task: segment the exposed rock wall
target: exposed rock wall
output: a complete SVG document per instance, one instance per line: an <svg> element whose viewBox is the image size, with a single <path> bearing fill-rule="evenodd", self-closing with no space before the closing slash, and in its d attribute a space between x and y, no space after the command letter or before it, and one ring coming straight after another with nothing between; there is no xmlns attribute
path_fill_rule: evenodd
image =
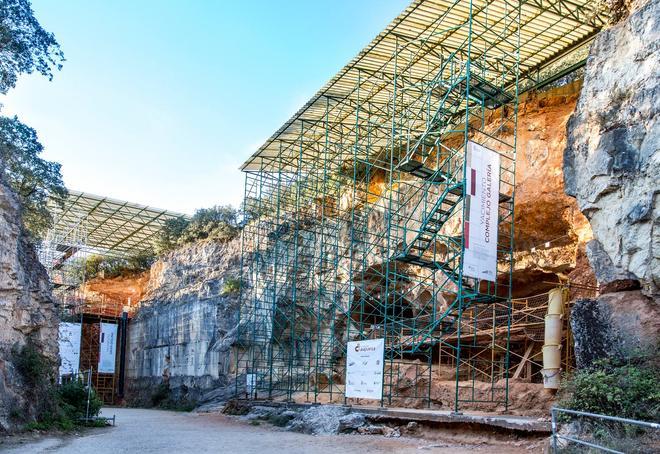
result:
<svg viewBox="0 0 660 454"><path fill-rule="evenodd" d="M49 281L45 270L39 262L33 247L21 231L20 208L18 201L6 186L0 183L0 431L14 429L18 423L28 421L36 416L39 403L32 393L31 385L24 381L15 364L12 348L20 348L30 341L56 366L58 358L58 319L55 304L51 294Z"/></svg>
<svg viewBox="0 0 660 454"><path fill-rule="evenodd" d="M660 66L660 2L653 1L634 13L627 19L600 34L592 46L586 70L584 86L574 114L568 124L568 140L564 158L564 173L567 194L576 197L580 208L591 224L594 238L587 246L587 253L598 280L605 291L632 288L640 284L647 295L658 297L660 282L660 213L658 202L660 191L660 121L658 114L660 107L660 78L657 71Z"/></svg>
<svg viewBox="0 0 660 454"><path fill-rule="evenodd" d="M120 276L112 278L95 278L86 282L82 289L86 299L94 304L101 304L105 301L113 302L128 308L130 313L144 298L150 277L150 272L146 271L139 274Z"/></svg>
<svg viewBox="0 0 660 454"><path fill-rule="evenodd" d="M240 262L240 242L236 240L226 244L210 241L205 241L185 246L161 258L152 268L150 281L136 317L131 320L129 328L127 386L128 400L137 403L149 403L156 389L163 383L169 386L171 399L175 401L197 401L204 391L227 384L230 379L231 347L234 341L238 315L238 299L236 294L226 294L225 281L238 277Z"/></svg>
<svg viewBox="0 0 660 454"><path fill-rule="evenodd" d="M627 10L619 18L620 22L597 37L590 51L582 93L567 128L568 140L564 156L564 173L567 194L576 197L580 208L588 219L593 233L593 240L587 243L586 252L601 289L601 295L594 299L580 300L573 309L571 319L578 367L589 367L602 358L624 358L641 353L657 358L660 326L660 211L658 204L660 189L660 121L657 116L660 108L660 1L651 1L627 17ZM636 8L636 2L620 2L625 8Z"/></svg>
<svg viewBox="0 0 660 454"><path fill-rule="evenodd" d="M575 107L582 83L578 80L564 86L540 93L527 93L520 103L518 119L518 146L516 166L515 245L514 296L524 296L549 290L545 282L557 282L557 276L585 284L592 284L593 274L588 266L580 273L573 273L579 266L580 255L586 242L591 239L591 231L588 221L580 211L575 199L564 194L564 180L562 170L563 153L566 145L566 125Z"/></svg>
<svg viewBox="0 0 660 454"><path fill-rule="evenodd" d="M595 299L579 299L571 311L571 326L575 342L575 350L576 364L578 368L592 367L595 361L606 358L620 359L639 354L646 355L657 355L657 348L660 330L660 308L638 291L625 291L602 295Z"/></svg>
<svg viewBox="0 0 660 454"><path fill-rule="evenodd" d="M154 265L141 309L129 327L129 398L145 402L161 382L168 382L175 398L195 400L206 390L227 384L233 375L229 370L234 366L229 347L235 343L234 330L237 321L238 301L221 293L225 280L240 275L240 249L238 240L225 245L209 241L187 246L169 254ZM581 85L579 81L547 92L530 95L522 100L519 118L519 163L517 168L518 192L516 197L517 241L515 286L526 296L548 290L547 280L556 282L557 275L566 276L579 270L580 278L594 275L584 257L584 242L591 238L590 228L575 199L564 194L562 159L566 141L566 124L575 106ZM293 221L284 222L275 230L271 222L263 222L264 238L284 238L262 253L277 258L280 269L290 269L291 275L280 276L277 282L293 282L295 270L314 269L313 283L326 282L333 286L349 285L351 279L360 278L345 273L350 267L348 253L351 236L349 225L331 226L325 235L337 235L337 250L331 250L333 243L328 241L326 259L332 266L309 263L301 267L285 266L286 260L311 260L312 255L305 250L319 245L313 234L319 229L313 208L308 206L300 229L293 228ZM382 233L386 227L385 200L374 198L375 207L365 221L369 244L388 239ZM273 291L272 278L258 277L259 273L272 273L271 260L264 256L253 272L243 277L248 291L255 295ZM318 289L305 293L299 284L296 296L298 300L312 299L325 309L330 307ZM373 256L367 257L367 265L373 268L375 276L389 255L374 249ZM278 305L291 304L290 288L278 285ZM370 190L388 197L385 181L377 180ZM296 325L317 323L314 318L306 319L302 311ZM350 205L350 190L340 203ZM297 257L290 249L295 245L301 250ZM275 324L285 331L287 324L281 321ZM308 277L303 274L297 280L304 283ZM338 329L351 322L342 319ZM345 300L343 309L347 310L351 302ZM329 273L325 279L317 275L323 272ZM555 239L548 248L543 244ZM332 276L336 272L336 283Z"/></svg>

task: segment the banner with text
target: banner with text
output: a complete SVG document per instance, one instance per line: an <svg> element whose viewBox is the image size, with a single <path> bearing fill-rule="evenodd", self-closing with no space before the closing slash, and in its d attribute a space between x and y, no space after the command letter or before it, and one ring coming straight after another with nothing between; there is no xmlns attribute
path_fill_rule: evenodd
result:
<svg viewBox="0 0 660 454"><path fill-rule="evenodd" d="M347 342L347 358L345 397L349 398L364 398L380 400L382 398L383 380L384 339Z"/></svg>
<svg viewBox="0 0 660 454"><path fill-rule="evenodd" d="M466 161L466 216L464 228L464 237L465 249L463 274L466 276L496 282L497 270L497 253L498 233L500 158L499 154L473 142L468 142Z"/></svg>
<svg viewBox="0 0 660 454"><path fill-rule="evenodd" d="M81 331L81 323L60 322L58 332L59 353L60 359L59 374L60 378L61 376L77 374L79 369L80 359Z"/></svg>
<svg viewBox="0 0 660 454"><path fill-rule="evenodd" d="M98 369L98 373L115 373L115 365L117 337L117 325L109 323L101 323L100 342L100 351Z"/></svg>

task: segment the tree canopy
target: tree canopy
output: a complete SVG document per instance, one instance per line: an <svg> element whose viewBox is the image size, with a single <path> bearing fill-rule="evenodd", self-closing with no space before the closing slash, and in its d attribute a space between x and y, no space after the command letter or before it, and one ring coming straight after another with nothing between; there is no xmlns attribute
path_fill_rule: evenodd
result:
<svg viewBox="0 0 660 454"><path fill-rule="evenodd" d="M18 196L23 209L23 222L28 231L34 239L41 238L52 223L52 216L48 210L47 203L49 197L54 196L60 201L67 195L60 171L61 167L59 163L47 161L39 157L44 148L39 141L35 130L19 121L17 117L12 118L0 116L0 179L7 184Z"/></svg>
<svg viewBox="0 0 660 454"><path fill-rule="evenodd" d="M19 121L17 117L12 118L0 116L0 180L7 184L18 196L23 208L23 222L33 240L42 237L52 223L52 217L47 207L48 198L53 195L62 200L67 194L60 171L61 165L54 162L47 161L39 157L43 150L35 130ZM9 89L15 87L19 75L37 72L51 79L55 69L59 70L64 59L63 54L53 34L45 31L34 16L29 0L0 0L0 93L6 94Z"/></svg>
<svg viewBox="0 0 660 454"><path fill-rule="evenodd" d="M204 239L214 239L220 241L228 241L236 237L240 229L238 222L238 212L230 206L214 206L210 208L197 209L190 222L184 218L177 218L166 221L155 243L155 249L158 254L163 254L181 245Z"/></svg>
<svg viewBox="0 0 660 454"><path fill-rule="evenodd" d="M54 69L60 69L64 58L63 53L53 34L44 30L35 17L30 4L29 0L0 0L0 93L5 94L10 89L15 87L19 74L37 72L52 79Z"/></svg>

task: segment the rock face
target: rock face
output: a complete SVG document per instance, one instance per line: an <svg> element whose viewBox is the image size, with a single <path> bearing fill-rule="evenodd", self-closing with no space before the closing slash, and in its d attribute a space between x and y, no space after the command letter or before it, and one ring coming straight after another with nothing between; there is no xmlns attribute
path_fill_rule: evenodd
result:
<svg viewBox="0 0 660 454"><path fill-rule="evenodd" d="M660 294L660 210L658 206L660 165L660 118L660 78L657 71L660 66L660 2L653 1L632 14L625 20L600 34L592 46L586 70L584 86L574 114L567 125L568 141L564 156L564 174L567 194L576 197L580 208L591 224L594 238L587 246L587 254L596 274L597 281L607 290L621 290L641 285L644 293L657 298Z"/></svg>
<svg viewBox="0 0 660 454"><path fill-rule="evenodd" d="M624 291L605 295L595 299L586 299L578 300L572 310L571 317L571 327L574 335L576 364L578 368L587 368L592 366L595 361L608 358L621 359L640 353L644 355L654 355L658 344L660 329L660 309L645 296L638 291Z"/></svg>
<svg viewBox="0 0 660 454"><path fill-rule="evenodd" d="M19 423L29 421L36 416L40 403L34 397L30 384L25 381L17 369L12 349L20 348L29 342L41 351L51 362L54 367L58 359L58 319L55 304L51 294L49 281L45 270L39 262L33 247L21 231L20 210L18 201L8 188L0 182L0 432L15 429Z"/></svg>
<svg viewBox="0 0 660 454"><path fill-rule="evenodd" d="M584 243L592 239L589 223L579 209L575 199L565 194L562 167L563 152L566 146L566 125L575 107L582 83L578 80L569 84L541 93L529 93L521 100L518 118L518 150L516 163L515 236L514 297L544 292L548 290L543 281L557 282L557 275L584 284L592 284L593 274L590 269L578 276L571 275L578 266L580 251L584 249Z"/></svg>
<svg viewBox="0 0 660 454"><path fill-rule="evenodd" d="M142 305L130 327L128 385L131 399L147 403L159 384L167 381L175 399L195 400L205 408L216 408L229 397L236 387L245 384L245 376L233 384L235 360L230 358L230 351L247 347L249 342L263 342L272 334L262 332L258 340L242 339L237 343L233 331L237 323L238 300L222 294L225 281L240 275L240 249L237 241L226 245L210 242L187 246L168 255L154 265ZM525 296L547 291L547 281L557 282L557 275L566 276L580 268L587 279L576 280L589 285L593 273L585 259L579 268L580 254L584 255L584 242L591 238L590 228L575 199L565 194L562 170L562 159L566 138L566 124L575 106L581 85L579 81L522 100L519 120L519 163L517 167L516 224L517 245L514 284ZM289 221L266 237L284 238L277 247L268 248L266 253L277 257L280 268L294 272L295 266L285 266L284 262L297 256L287 249L297 246L301 250L318 245L308 228L294 229ZM272 260L263 259L262 266L243 276L247 295L257 295L273 291ZM385 254L375 252L367 261L370 268L362 275L337 274L338 285L360 284L359 278L370 278L369 269L377 276ZM375 243L386 227L385 202L384 198L382 210L373 209L368 221L369 243ZM338 234L339 250L348 250L351 237L349 225L345 224L336 230L328 230L327 236ZM261 319L259 329L278 327L277 337L286 339L291 330L284 319L265 324ZM336 314L336 337L345 336L348 321L343 314ZM313 316L301 311L295 323L298 327L317 323ZM286 288L277 301L287 313L292 297ZM302 301L318 299L319 291L304 293L299 284L297 298ZM385 181L377 180L371 192L385 194ZM335 370L318 370L319 380L330 380ZM329 269L327 278L314 277L314 282L331 281L333 269ZM308 217L301 220L316 228L314 214ZM281 276L278 282L291 282L295 275ZM325 309L333 308L324 298L317 302ZM351 264L340 262L338 270L350 270ZM422 301L425 294L421 290L412 296ZM310 255L303 251L300 260L307 260ZM274 228L267 221L263 229ZM344 301L345 311L352 302ZM248 234L245 245L250 250ZM552 239L550 247L542 246ZM332 329L322 325L323 332ZM454 394L447 393L447 402ZM337 253L329 250L327 257ZM338 260L350 260L346 255ZM411 305L418 301L411 298ZM250 323L249 316L243 323ZM246 332L252 332L246 324Z"/></svg>
<svg viewBox="0 0 660 454"><path fill-rule="evenodd" d="M211 241L202 241L173 251L161 259L152 267L150 280L140 309L129 325L127 396L132 403L150 404L155 397L154 392L163 384L169 388L169 398L175 402L197 402L203 393L213 388L227 386L234 374L229 372L232 366L231 347L235 340L238 315L238 298L236 294L227 292L226 282L239 276L240 256L240 241L235 241L224 244Z"/></svg>

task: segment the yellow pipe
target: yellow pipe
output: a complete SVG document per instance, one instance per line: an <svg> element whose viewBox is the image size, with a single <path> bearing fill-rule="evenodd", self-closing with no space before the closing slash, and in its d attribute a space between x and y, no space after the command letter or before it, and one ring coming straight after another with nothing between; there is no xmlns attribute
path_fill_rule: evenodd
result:
<svg viewBox="0 0 660 454"><path fill-rule="evenodd" d="M543 367L544 387L548 389L558 389L560 384L561 358L562 330L563 318L565 303L568 297L567 289L561 287L550 290L548 297L548 309L545 318L544 344L542 349L543 355Z"/></svg>

